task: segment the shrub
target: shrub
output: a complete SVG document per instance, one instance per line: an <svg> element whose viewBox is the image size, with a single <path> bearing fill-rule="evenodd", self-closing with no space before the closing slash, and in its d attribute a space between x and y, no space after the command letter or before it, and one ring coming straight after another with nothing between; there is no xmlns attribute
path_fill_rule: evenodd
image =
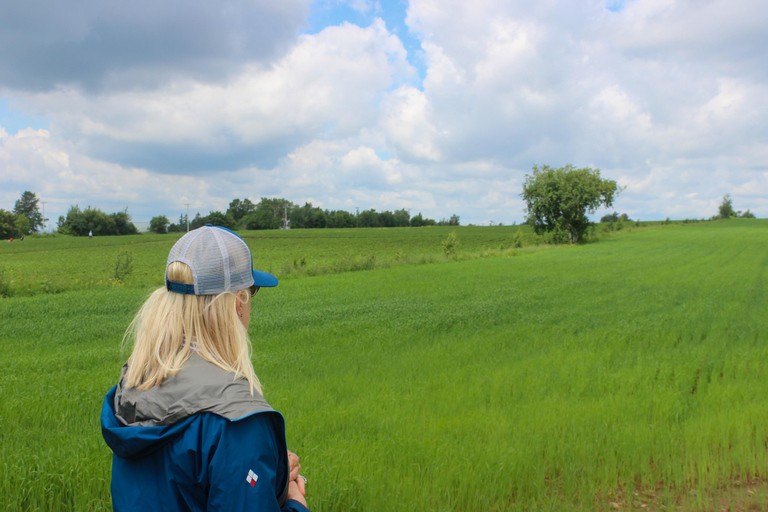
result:
<svg viewBox="0 0 768 512"><path fill-rule="evenodd" d="M521 231L522 230L518 229L513 237L513 247L516 248L522 248L523 246L522 236Z"/></svg>
<svg viewBox="0 0 768 512"><path fill-rule="evenodd" d="M114 267L114 270L112 278L116 284L120 284L124 282L126 278L130 275L133 270L133 259L132 254L126 251L124 251L118 254Z"/></svg>
<svg viewBox="0 0 768 512"><path fill-rule="evenodd" d="M456 249L460 244L458 236L455 232L451 232L441 243L444 252L447 257L454 256Z"/></svg>
<svg viewBox="0 0 768 512"><path fill-rule="evenodd" d="M554 245L571 243L571 237L568 231L561 229L558 229L544 233L543 237L544 243Z"/></svg>

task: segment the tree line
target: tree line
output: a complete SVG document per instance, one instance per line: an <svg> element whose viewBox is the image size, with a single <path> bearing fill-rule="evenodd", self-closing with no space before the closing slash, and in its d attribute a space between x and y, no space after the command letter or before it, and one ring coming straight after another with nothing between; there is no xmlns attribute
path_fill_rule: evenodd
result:
<svg viewBox="0 0 768 512"><path fill-rule="evenodd" d="M226 212L212 211L203 217L199 212L190 221L184 213L180 215L178 223L171 223L165 215L153 217L150 222L150 231L162 233L195 229L208 223L233 229L258 230L288 228L316 229L321 228L414 227L438 225L460 226L459 215L438 221L424 217L419 213L413 217L407 209L377 212L374 208L353 214L344 210L329 210L314 206L307 201L302 207L283 198L262 198L256 205L248 199L233 199ZM599 169L586 168L578 169L570 164L560 168L534 166L532 174L526 175L521 196L526 205L526 220L537 234L547 233L554 243L574 243L582 239L591 223L587 216L601 207L610 208L621 189L614 180L602 178ZM83 210L77 205L72 205L66 215L58 218L57 233L79 236L85 236L92 232L95 236L137 234L138 230L132 222L127 210L108 214L90 206ZM39 198L32 191L25 191L15 205L13 211L0 210L0 238L20 237L40 230L46 221L39 210ZM749 209L744 212L734 210L731 196L727 193L712 219L755 218ZM600 218L602 223L630 221L628 215L614 212Z"/></svg>
<svg viewBox="0 0 768 512"><path fill-rule="evenodd" d="M164 215L153 217L150 221L149 230L156 233L186 231L189 222L189 229L195 229L208 223L232 229L260 230L285 228L302 229L385 227L417 227L437 225L460 225L460 217L454 214L450 218L437 221L425 217L420 213L412 217L407 209L392 211L387 210L379 212L373 209L353 213L343 210L329 210L314 206L308 202L301 206L283 198L263 198L256 204L247 199L238 199L231 201L226 212L212 211L204 217L198 212L193 219L188 219L186 214L181 214L177 223L173 223Z"/></svg>

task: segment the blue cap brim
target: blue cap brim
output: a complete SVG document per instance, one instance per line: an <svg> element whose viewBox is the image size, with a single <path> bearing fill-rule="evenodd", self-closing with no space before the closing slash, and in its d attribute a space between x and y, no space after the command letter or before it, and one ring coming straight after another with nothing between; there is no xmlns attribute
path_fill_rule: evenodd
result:
<svg viewBox="0 0 768 512"><path fill-rule="evenodd" d="M278 285L278 279L273 275L263 271L253 270L254 286L263 287L274 287Z"/></svg>

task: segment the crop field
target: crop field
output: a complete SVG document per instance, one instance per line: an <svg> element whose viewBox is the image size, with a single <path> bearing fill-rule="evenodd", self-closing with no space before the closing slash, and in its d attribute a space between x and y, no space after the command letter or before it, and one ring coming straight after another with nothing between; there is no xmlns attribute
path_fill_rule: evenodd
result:
<svg viewBox="0 0 768 512"><path fill-rule="evenodd" d="M171 247L182 234L174 233L164 235L148 234L118 237L29 237L26 242L0 244L0 277L9 283L14 296L27 296L43 293L55 293L80 289L95 289L113 287L117 259L128 254L134 270L118 284L133 287L154 287L162 285L165 262ZM441 243L456 227L430 227L426 228L409 228L243 231L239 232L252 249L256 268L274 273L279 278L316 275L438 261L445 255ZM528 226L497 226L491 227L460 227L460 251L465 255L499 252L512 248L514 235L520 230L522 241L528 245L541 244L541 239L532 233Z"/></svg>
<svg viewBox="0 0 768 512"><path fill-rule="evenodd" d="M289 447L301 456L312 511L444 510L449 511L767 510L768 500L768 294L768 221L741 219L621 231L596 243L575 246L511 248L516 227L282 232L266 240L261 232L244 232L258 265L283 277L280 286L258 294L250 320L254 363L269 402L287 417ZM104 393L115 383L127 353L120 349L121 334L152 286L160 285L166 255L176 236L143 236L96 240L61 238L31 240L40 248L0 247L0 267L20 292L0 301L0 510L111 510L109 491L111 454L101 438L99 416ZM86 271L89 264L107 270L121 251L132 251L135 269L123 283L99 283ZM453 230L461 241L453 257L445 257L440 242ZM33 283L59 269L53 294ZM342 266L342 261L364 261L372 255L386 265Z"/></svg>

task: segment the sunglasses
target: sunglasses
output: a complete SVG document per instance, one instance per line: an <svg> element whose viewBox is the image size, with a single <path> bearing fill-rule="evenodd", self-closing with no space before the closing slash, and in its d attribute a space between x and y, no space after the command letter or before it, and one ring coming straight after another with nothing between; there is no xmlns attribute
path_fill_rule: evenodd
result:
<svg viewBox="0 0 768 512"><path fill-rule="evenodd" d="M253 297L257 294L260 288L259 286L251 286L249 289L250 296Z"/></svg>

